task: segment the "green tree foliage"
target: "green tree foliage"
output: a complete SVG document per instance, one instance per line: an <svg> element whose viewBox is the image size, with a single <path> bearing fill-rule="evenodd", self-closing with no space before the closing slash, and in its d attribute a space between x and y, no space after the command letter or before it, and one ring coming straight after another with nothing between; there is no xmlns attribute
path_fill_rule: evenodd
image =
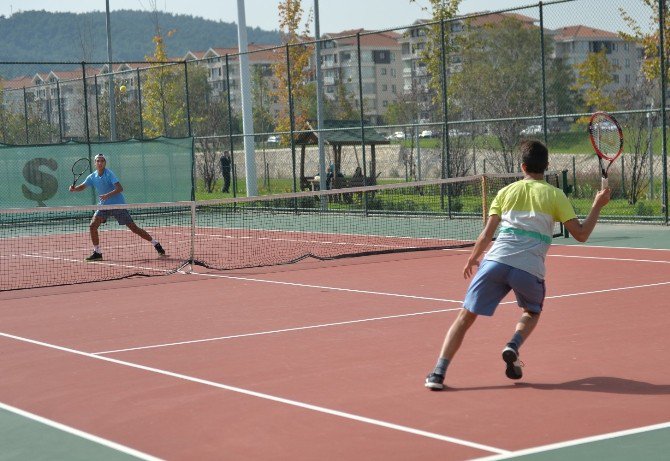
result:
<svg viewBox="0 0 670 461"><path fill-rule="evenodd" d="M485 119L508 118L538 115L542 113L542 95L540 29L536 27L530 27L512 17L505 17L500 21L474 27L470 21L466 21L466 28L462 35L460 50L462 62L462 70L453 74L449 85L450 97L450 110L456 110L465 115ZM527 122L519 121L508 121L489 124L489 132L495 137L499 147L490 147L500 151L495 167L506 172L518 171L520 163L516 147L519 139L519 133Z"/></svg>
<svg viewBox="0 0 670 461"><path fill-rule="evenodd" d="M271 90L271 83L272 72L264 66L257 65L252 68L251 82L252 92L252 104L253 124L256 132L265 133L274 131L274 118L271 112L272 97ZM257 141L263 141L268 135L262 135Z"/></svg>
<svg viewBox="0 0 670 461"><path fill-rule="evenodd" d="M272 94L279 101L281 109L277 122L277 129L281 131L290 131L289 97L293 99L293 118L296 129L304 129L314 107L310 102L309 95L315 94L313 80L313 70L309 64L313 51L313 47L301 44L310 40L309 29L311 22L311 16L304 21L303 32L299 30L304 14L301 4L301 0L284 0L278 4L279 18L279 26L283 44L288 44L288 59L291 66L287 69L286 61L286 50L282 49L282 59L272 67L278 83L277 88ZM291 82L289 96L289 77Z"/></svg>
<svg viewBox="0 0 670 461"><path fill-rule="evenodd" d="M150 138L160 136L174 137L186 135L186 113L184 83L184 69L183 65L165 64L168 60L162 36L158 30L158 34L154 37L155 49L154 56L147 56L147 61L152 63L151 68L146 71L146 78L142 87L144 130L144 136Z"/></svg>
<svg viewBox="0 0 670 461"><path fill-rule="evenodd" d="M444 51L444 59L448 59L449 54L455 49L450 44L450 22L445 23L444 30L444 45L442 41L442 30L441 21L446 21L456 16L461 0L429 0L432 17L431 22L427 27L427 40L424 48L421 53L422 61L426 64L426 68L429 78L428 83L433 96L432 101L435 107L430 112L441 111L443 72L443 49ZM418 0L409 0L412 4ZM428 7L423 7L424 10L428 11Z"/></svg>
<svg viewBox="0 0 670 461"><path fill-rule="evenodd" d="M613 72L618 68L608 60L606 54L606 50L589 53L584 61L575 65L577 73L576 81L573 88L579 90L582 94L584 105L583 110L587 112L599 111L609 111L615 109L615 105L612 99L612 94L607 90L607 86L614 82ZM588 117L581 117L579 122L584 123L588 123Z"/></svg>
<svg viewBox="0 0 670 461"><path fill-rule="evenodd" d="M659 0L641 0L652 12L650 19L651 28L643 27L623 8L619 8L620 14L632 31L633 32L620 32L621 36L634 43L641 45L643 49L643 55L642 72L647 80L655 80L659 78L660 74L660 65L659 46L660 40L658 24L659 24ZM668 11L665 15L664 45L665 47L664 53L667 59L670 54L670 25L668 18Z"/></svg>
<svg viewBox="0 0 670 461"><path fill-rule="evenodd" d="M215 93L208 81L209 69L200 61L199 63L188 63L188 87L192 134L197 137L196 148L198 154L196 164L199 173L199 177L203 178L206 190L209 194L214 191L216 178L220 171L219 160L224 150L230 150L230 138L226 136L241 131L241 120L237 119L230 121L227 92Z"/></svg>

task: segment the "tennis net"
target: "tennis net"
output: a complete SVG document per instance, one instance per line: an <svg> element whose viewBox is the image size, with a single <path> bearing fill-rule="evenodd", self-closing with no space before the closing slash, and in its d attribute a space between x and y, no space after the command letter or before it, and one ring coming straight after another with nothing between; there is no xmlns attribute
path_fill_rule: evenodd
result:
<svg viewBox="0 0 670 461"><path fill-rule="evenodd" d="M473 244L482 228L488 205L499 189L519 179L519 174L483 176L278 195L193 202L0 210L0 287L1 291L109 280L137 276L166 275L200 266L215 270L228 270L293 263L308 258L325 260L382 253L465 247ZM104 260L86 263L85 259L92 251L88 222L96 209L127 209L137 225L161 243L167 254L160 257L151 244L109 218L98 230ZM559 186L560 173L551 172L546 179L554 185Z"/></svg>

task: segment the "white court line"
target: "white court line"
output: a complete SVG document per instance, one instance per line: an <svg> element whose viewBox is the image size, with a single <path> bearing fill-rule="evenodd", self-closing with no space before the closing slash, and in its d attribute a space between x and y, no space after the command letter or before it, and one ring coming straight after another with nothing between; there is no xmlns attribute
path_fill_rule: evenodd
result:
<svg viewBox="0 0 670 461"><path fill-rule="evenodd" d="M249 396L317 412L376 426L446 442L452 443L480 450L498 454L506 454L510 451L465 440L425 431L358 415L271 395L198 378L178 373L102 356L26 338L0 332L0 336L56 350L128 367L186 381L229 391Z"/></svg>
<svg viewBox="0 0 670 461"><path fill-rule="evenodd" d="M557 246L569 248L592 248L611 249L634 250L664 251L670 251L670 249L664 248L658 248L636 247L631 247L611 246L587 245L572 245L556 243L552 243L551 246Z"/></svg>
<svg viewBox="0 0 670 461"><path fill-rule="evenodd" d="M53 257L41 255L37 255L25 254L24 257L30 257L35 258L69 262L77 263L87 265L93 264L106 266L127 268L134 269L139 269L158 272L163 272L167 273L172 272L172 270L160 269L140 266L119 264L120 263L110 263L102 261L94 261L94 262L77 259L62 258L58 257Z"/></svg>
<svg viewBox="0 0 670 461"><path fill-rule="evenodd" d="M100 437L63 424L0 402L0 409L10 412L39 423L90 441L129 455L148 461L160 461L161 459L131 448Z"/></svg>
<svg viewBox="0 0 670 461"><path fill-rule="evenodd" d="M670 261L664 260L654 260L642 259L622 258L604 257L586 256L564 255L559 255L553 254L555 255L547 255L553 257L570 258L577 259L584 259L607 260L615 261L636 262L646 262L651 263L670 264Z"/></svg>
<svg viewBox="0 0 670 461"><path fill-rule="evenodd" d="M209 338L151 345L90 353L98 355L167 347L238 338L274 334L313 329L347 325L367 322L441 313L460 310L462 307L427 311L415 313L409 313L339 322L312 325L290 328ZM261 282L286 284L312 288L350 291L387 296L396 296L430 300L443 302L464 303L461 301L433 298L426 298L400 294L362 291L310 285L271 281L260 279L254 279L242 278L245 280ZM670 285L670 282L661 282L657 283L585 292L579 292L548 296L544 299L555 299L603 293L608 292L652 287L657 286ZM216 277L231 277L212 274L197 274L201 275L208 275ZM516 304L516 300L499 303L502 304Z"/></svg>
<svg viewBox="0 0 670 461"><path fill-rule="evenodd" d="M323 324L310 325L306 326L282 329L258 332L217 337L169 343L106 351L96 352L90 353L93 355L100 355L132 351L165 347L223 340L266 335L273 334L322 328L354 324L375 321L433 314L459 310L462 308L453 308L411 313L361 319Z"/></svg>
<svg viewBox="0 0 670 461"><path fill-rule="evenodd" d="M481 458L477 458L471 461L496 461L509 459L527 455L540 453L590 443L622 437L666 428L670 428L670 422L666 422L658 424L647 426L588 437L542 446L511 452L506 454L489 456Z"/></svg>

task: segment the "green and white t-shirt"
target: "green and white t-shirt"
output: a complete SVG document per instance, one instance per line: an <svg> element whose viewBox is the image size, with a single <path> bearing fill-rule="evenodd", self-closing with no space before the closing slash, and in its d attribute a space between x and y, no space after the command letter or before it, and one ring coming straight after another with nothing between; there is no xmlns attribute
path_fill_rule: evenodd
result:
<svg viewBox="0 0 670 461"><path fill-rule="evenodd" d="M499 215L501 219L500 230L496 240L484 259L497 261L528 272L541 279L545 277L545 258L552 240L553 231L555 222L566 222L576 217L574 210L564 192L542 180L525 179L513 183L500 190L491 204L489 215Z"/></svg>

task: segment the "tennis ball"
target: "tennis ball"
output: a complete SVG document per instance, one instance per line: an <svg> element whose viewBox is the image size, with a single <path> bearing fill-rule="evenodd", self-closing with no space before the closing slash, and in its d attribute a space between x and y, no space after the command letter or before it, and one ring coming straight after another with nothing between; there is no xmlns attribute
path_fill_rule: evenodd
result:
<svg viewBox="0 0 670 461"><path fill-rule="evenodd" d="M126 91L126 87L125 85L121 85L119 88L119 89L121 93L125 93Z"/></svg>

